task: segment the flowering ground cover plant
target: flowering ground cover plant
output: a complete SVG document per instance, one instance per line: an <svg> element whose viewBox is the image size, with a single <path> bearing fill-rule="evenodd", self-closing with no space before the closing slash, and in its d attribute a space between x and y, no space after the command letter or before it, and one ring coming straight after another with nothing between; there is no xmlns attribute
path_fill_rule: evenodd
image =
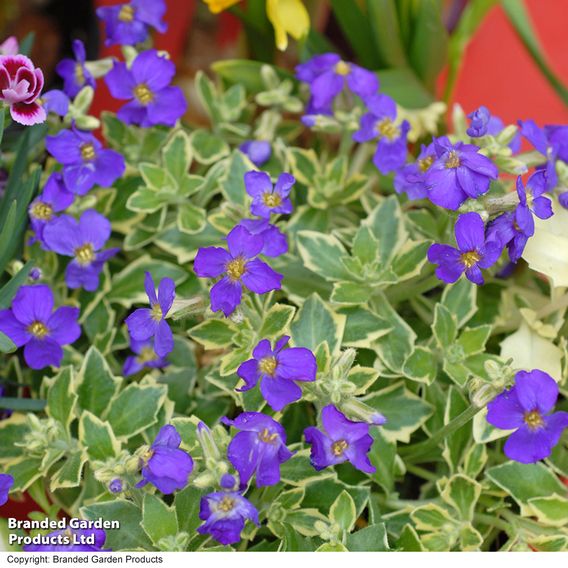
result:
<svg viewBox="0 0 568 568"><path fill-rule="evenodd" d="M186 106L183 91L172 83L176 68L164 53L147 47L150 30L165 31L160 0L134 0L119 7L99 9L109 43L122 45L122 60L87 62L81 41L74 43L74 57L58 64L65 92L42 93L43 75L24 54L0 55L3 130L11 120L24 126L15 145L6 145L4 165L10 172L0 205L0 350L0 505L26 491L42 510L32 517L118 521L120 529L17 530L10 545L23 550L300 551L373 551L568 550L568 429L566 320L568 276L568 127L525 121L506 126L484 106L467 115L456 105L449 125L442 124L439 104L404 107L379 74L330 52L305 58L292 75L280 68L247 60L222 61L214 66L215 78L198 72L194 84L211 126L199 129L182 122ZM93 92L102 80L124 104L116 114L88 115ZM521 152L520 136L532 147Z"/></svg>

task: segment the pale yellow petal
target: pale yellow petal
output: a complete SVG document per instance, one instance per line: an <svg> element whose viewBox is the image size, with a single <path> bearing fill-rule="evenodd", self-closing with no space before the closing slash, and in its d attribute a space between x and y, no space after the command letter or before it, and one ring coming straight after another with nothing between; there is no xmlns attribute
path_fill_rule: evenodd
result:
<svg viewBox="0 0 568 568"><path fill-rule="evenodd" d="M303 3L299 0L267 0L266 6L268 19L270 20L274 28L276 41L276 46L281 50L286 50L288 43L287 33L297 40L307 35L310 24L309 15Z"/></svg>

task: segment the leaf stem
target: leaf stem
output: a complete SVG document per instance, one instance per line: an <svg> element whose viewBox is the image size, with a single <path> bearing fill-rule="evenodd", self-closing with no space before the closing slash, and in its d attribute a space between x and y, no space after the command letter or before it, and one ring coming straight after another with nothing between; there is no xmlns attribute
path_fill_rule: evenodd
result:
<svg viewBox="0 0 568 568"><path fill-rule="evenodd" d="M477 407L472 405L434 434L428 440L400 449L399 453L404 460L411 462L423 456L438 446L438 444L448 436L469 422L477 413L481 411L483 407Z"/></svg>

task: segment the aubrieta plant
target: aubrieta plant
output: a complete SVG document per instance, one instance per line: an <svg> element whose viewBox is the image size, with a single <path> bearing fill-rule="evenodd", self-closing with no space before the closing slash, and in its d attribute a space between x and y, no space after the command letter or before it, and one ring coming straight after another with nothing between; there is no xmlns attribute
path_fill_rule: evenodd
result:
<svg viewBox="0 0 568 568"><path fill-rule="evenodd" d="M568 308L568 127L523 121L507 126L484 105L466 115L457 105L446 129L434 100L406 109L397 98L403 86L331 52L303 59L293 76L273 66L238 59L215 64L216 79L199 71L194 86L211 127L195 127L182 122L187 104L168 54L151 48L151 34L165 31L163 0L136 0L97 10L106 27L106 43L123 46L120 59L87 61L83 43L73 42L74 57L57 65L65 90L42 94L43 73L19 50L0 55L1 126L21 123L17 142L4 140L2 167L10 171L0 203L0 351L0 503L27 492L49 518L119 521L120 529L78 528L68 533L31 531L13 547L27 550L270 551L333 551L568 550L568 375L565 313ZM89 115L93 94L103 80L122 105L116 114Z"/></svg>

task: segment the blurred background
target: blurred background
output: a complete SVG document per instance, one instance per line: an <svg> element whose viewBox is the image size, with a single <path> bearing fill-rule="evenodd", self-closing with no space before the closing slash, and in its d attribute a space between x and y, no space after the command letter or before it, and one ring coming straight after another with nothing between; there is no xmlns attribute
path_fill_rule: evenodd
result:
<svg viewBox="0 0 568 568"><path fill-rule="evenodd" d="M214 15L203 0L166 0L168 33L153 37L157 48L168 50L178 67L178 82L193 101L191 80L198 69L206 70L213 61L230 58L249 58L271 61L291 70L298 61L319 51L336 50L347 58L379 70L409 71L418 82L416 89L424 89L431 98L460 103L467 113L483 104L507 123L530 117L541 123L562 123L568 120L568 60L567 53L568 1L561 0L304 0L312 21L309 36L299 44L292 40L286 52L278 52L264 36L274 33L260 7L265 0L247 0ZM120 54L117 49L103 46L101 27L95 13L97 7L121 3L125 0L0 0L0 28L2 39L13 34L20 40L33 33L32 59L46 74L46 89L60 87L59 79L53 71L61 57L71 56L71 40L78 37L86 43L88 59ZM99 82L94 111L116 108L103 83ZM426 99L406 96L401 103L406 106L418 106ZM190 105L190 121L201 122L198 104ZM402 89L414 89L413 81L405 80ZM256 19L251 27L251 13Z"/></svg>

